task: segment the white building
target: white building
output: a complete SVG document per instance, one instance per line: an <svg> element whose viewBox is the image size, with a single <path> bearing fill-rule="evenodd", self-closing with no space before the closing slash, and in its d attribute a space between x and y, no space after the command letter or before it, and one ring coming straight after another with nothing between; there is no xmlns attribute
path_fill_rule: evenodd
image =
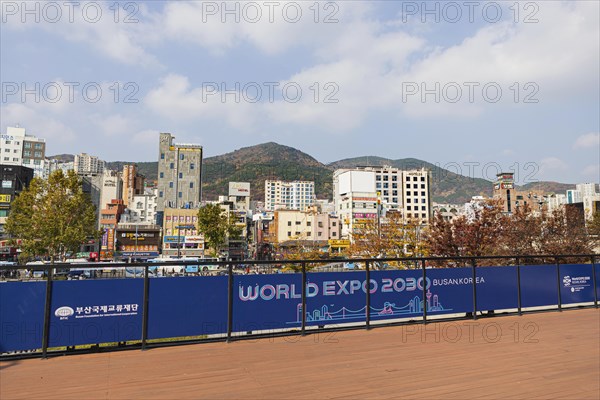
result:
<svg viewBox="0 0 600 400"><path fill-rule="evenodd" d="M157 188L152 189L146 189L145 193L141 195L134 195L131 202L128 207L128 211L129 217L133 223L145 223L150 224L154 223L157 209Z"/></svg>
<svg viewBox="0 0 600 400"><path fill-rule="evenodd" d="M469 220L474 220L476 211L480 210L483 208L483 204L487 199L483 196L473 196L469 202L464 204L464 213Z"/></svg>
<svg viewBox="0 0 600 400"><path fill-rule="evenodd" d="M28 167L33 169L35 177L47 178L46 169L45 165L46 161L45 157L46 145L45 140L32 135L27 135L25 128L18 127L7 127L6 134L2 134L0 138L0 163L7 165L15 165Z"/></svg>
<svg viewBox="0 0 600 400"><path fill-rule="evenodd" d="M578 190L567 190L566 195L568 205L569 204L582 202L582 195L580 191Z"/></svg>
<svg viewBox="0 0 600 400"><path fill-rule="evenodd" d="M335 211L340 217L342 225L342 237L349 238L355 227L364 224L365 220L377 217L377 202L381 203L380 217L384 215L387 210L397 210L401 212L404 218L415 220L423 224L428 223L433 213L430 191L431 174L425 169L405 171L392 167L386 166L384 167L360 167L352 169L340 169L335 171L333 175L333 199Z"/></svg>
<svg viewBox="0 0 600 400"><path fill-rule="evenodd" d="M78 175L98 175L102 173L105 166L105 162L99 159L98 157L89 155L86 153L82 153L78 155L75 155L74 162L74 169Z"/></svg>
<svg viewBox="0 0 600 400"><path fill-rule="evenodd" d="M565 194L556 194L547 197L548 210L553 211L561 207L565 204L567 204L567 198Z"/></svg>
<svg viewBox="0 0 600 400"><path fill-rule="evenodd" d="M293 181L291 182L275 180L267 180L265 183L265 210L272 211L281 209L296 210L304 210L315 203L315 197L314 182L310 181Z"/></svg>
<svg viewBox="0 0 600 400"><path fill-rule="evenodd" d="M582 198L586 197L587 196L594 196L598 194L596 187L597 185L594 183L581 183L576 185L576 190L580 193Z"/></svg>

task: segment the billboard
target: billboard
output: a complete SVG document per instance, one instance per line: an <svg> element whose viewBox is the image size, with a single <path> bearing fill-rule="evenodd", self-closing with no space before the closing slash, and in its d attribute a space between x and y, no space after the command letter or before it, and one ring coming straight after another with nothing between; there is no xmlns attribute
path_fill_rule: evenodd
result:
<svg viewBox="0 0 600 400"><path fill-rule="evenodd" d="M249 197L250 195L250 183L246 182L229 182L229 196L242 196Z"/></svg>

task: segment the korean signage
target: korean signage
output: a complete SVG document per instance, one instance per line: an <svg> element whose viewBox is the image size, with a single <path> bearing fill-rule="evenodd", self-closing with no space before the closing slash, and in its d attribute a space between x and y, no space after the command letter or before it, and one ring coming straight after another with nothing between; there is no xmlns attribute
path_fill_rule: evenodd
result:
<svg viewBox="0 0 600 400"><path fill-rule="evenodd" d="M229 196L249 196L250 192L250 183L246 182L229 182Z"/></svg>

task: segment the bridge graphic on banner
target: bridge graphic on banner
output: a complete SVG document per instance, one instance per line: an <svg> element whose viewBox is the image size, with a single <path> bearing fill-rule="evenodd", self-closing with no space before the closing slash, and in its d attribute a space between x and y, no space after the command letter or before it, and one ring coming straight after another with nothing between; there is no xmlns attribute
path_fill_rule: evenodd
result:
<svg viewBox="0 0 600 400"><path fill-rule="evenodd" d="M366 305L355 311L344 306L335 311L330 309L329 305L324 305L318 308L306 312L306 322L323 321L330 321L356 319L365 318ZM393 303L385 301L382 308L370 307L372 316L398 316L420 314L423 312L423 300L418 296L414 296L405 306L398 307ZM452 309L444 308L439 301L438 295L434 295L428 290L426 297L427 312L448 311ZM294 324L301 323L302 319L302 305L300 302L297 307L296 320L288 322L286 324ZM335 307L332 303L331 308Z"/></svg>

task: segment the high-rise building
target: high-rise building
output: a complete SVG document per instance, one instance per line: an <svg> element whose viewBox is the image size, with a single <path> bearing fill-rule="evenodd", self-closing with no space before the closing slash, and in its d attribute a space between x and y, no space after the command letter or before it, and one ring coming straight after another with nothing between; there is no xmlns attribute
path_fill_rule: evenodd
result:
<svg viewBox="0 0 600 400"><path fill-rule="evenodd" d="M340 218L342 226L342 237L350 238L355 229L361 227L370 220L383 217L387 211L400 211L403 217L424 224L428 223L432 216L433 210L431 196L431 172L425 169L420 169L404 171L390 166L376 167L367 166L350 169L340 169L335 171L333 175L333 186L334 190L333 199L335 211Z"/></svg>
<svg viewBox="0 0 600 400"><path fill-rule="evenodd" d="M129 207L132 201L134 196L144 194L144 189L145 177L137 172L137 165L124 165L123 168L122 179L123 189L122 193L122 197L126 206Z"/></svg>
<svg viewBox="0 0 600 400"><path fill-rule="evenodd" d="M92 156L86 153L82 153L75 156L74 161L74 169L77 174L82 175L97 175L102 174L106 163L95 156Z"/></svg>
<svg viewBox="0 0 600 400"><path fill-rule="evenodd" d="M160 133L159 142L157 214L157 224L161 224L165 209L170 208L199 208L201 204L201 195L203 150L202 146L195 144L174 143L175 137L168 133Z"/></svg>
<svg viewBox="0 0 600 400"><path fill-rule="evenodd" d="M501 199L503 203L503 213L510 213L514 212L515 193L514 180L514 173L499 173L495 182L493 190L493 197L496 199Z"/></svg>
<svg viewBox="0 0 600 400"><path fill-rule="evenodd" d="M294 210L298 210L302 211L315 203L315 197L314 182L310 181L293 181L267 180L265 183L265 210L272 211L281 209Z"/></svg>
<svg viewBox="0 0 600 400"><path fill-rule="evenodd" d="M0 140L0 162L5 165L12 165L23 166L34 170L34 176L43 178L47 177L45 164L46 164L45 156L46 148L46 144L44 139L38 138L32 135L27 135L25 128L18 127L7 127L6 134L2 134Z"/></svg>

